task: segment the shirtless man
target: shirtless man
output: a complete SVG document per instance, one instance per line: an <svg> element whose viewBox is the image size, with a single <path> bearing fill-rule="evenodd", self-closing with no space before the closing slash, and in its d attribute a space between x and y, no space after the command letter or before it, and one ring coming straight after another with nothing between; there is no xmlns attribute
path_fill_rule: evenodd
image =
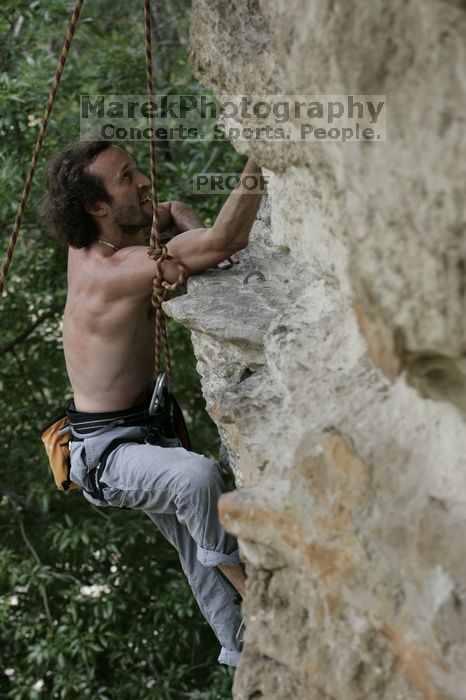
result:
<svg viewBox="0 0 466 700"><path fill-rule="evenodd" d="M75 401L68 413L73 433L71 447L71 478L82 487L85 498L95 504L143 509L179 552L181 563L202 611L223 646L219 661L234 666L238 663L240 648L235 636L241 618L235 589L243 598L245 581L235 538L225 532L218 519L217 501L224 488L217 464L200 455L184 450L174 437L147 442L148 406L154 380L154 318L150 300L156 264L149 258L145 235L153 217L149 181L125 150L107 142L81 142L66 147L53 161L48 172L45 208L49 221L59 236L69 244L67 301L64 315L63 338L66 363ZM246 246L262 195L252 194L240 183L224 204L212 228L205 228L193 210L179 201L159 204L161 231L171 225L179 233L167 243L168 253L184 265L188 277L216 265ZM178 277L178 267L168 260L162 264L163 280L172 284ZM260 175L260 167L250 158L242 173Z"/></svg>

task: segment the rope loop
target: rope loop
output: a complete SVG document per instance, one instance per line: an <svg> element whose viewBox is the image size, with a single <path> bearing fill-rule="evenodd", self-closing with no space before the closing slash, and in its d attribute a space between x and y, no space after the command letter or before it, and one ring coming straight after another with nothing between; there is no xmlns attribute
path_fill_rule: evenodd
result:
<svg viewBox="0 0 466 700"><path fill-rule="evenodd" d="M164 295L165 297L168 291L174 291L184 284L186 280L186 270L183 264L178 261L172 256L168 252L166 245L161 245L157 247L151 246L147 253L149 258L153 260L156 264L156 274L154 278L154 293L157 292L160 296L159 288L163 289ZM179 273L177 280L171 284L163 280L163 276L161 267L163 262L169 261L177 266Z"/></svg>
<svg viewBox="0 0 466 700"><path fill-rule="evenodd" d="M158 263L158 268L165 260L170 259L166 245L159 245L157 246L150 246L147 254L154 262Z"/></svg>

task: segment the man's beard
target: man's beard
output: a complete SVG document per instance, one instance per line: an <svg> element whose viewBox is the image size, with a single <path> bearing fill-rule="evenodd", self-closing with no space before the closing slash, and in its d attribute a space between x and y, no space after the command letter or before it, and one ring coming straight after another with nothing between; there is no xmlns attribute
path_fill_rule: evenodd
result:
<svg viewBox="0 0 466 700"><path fill-rule="evenodd" d="M119 207L115 212L114 217L114 221L118 226L122 233L129 236L136 236L141 230L146 228L151 225L152 219L152 212L145 212L140 205L138 209L137 207L133 205Z"/></svg>

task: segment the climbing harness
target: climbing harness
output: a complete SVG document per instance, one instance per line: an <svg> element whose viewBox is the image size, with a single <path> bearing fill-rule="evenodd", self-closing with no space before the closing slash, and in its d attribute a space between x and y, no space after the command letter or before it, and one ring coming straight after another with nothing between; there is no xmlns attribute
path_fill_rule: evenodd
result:
<svg viewBox="0 0 466 700"><path fill-rule="evenodd" d="M153 211L148 255L155 262L155 274L153 282L152 304L155 310L155 373L157 377L150 403L149 415L155 416L164 412L172 424L183 446L187 449L192 449L181 408L168 387L172 369L163 305L168 293L180 287L185 282L185 269L183 265L168 254L167 247L161 243L159 208L157 190L157 165L152 110L147 110L147 117L150 137L149 146ZM69 23L66 35L48 98L25 183L23 189L18 210L0 274L0 298L3 294L36 168L63 72L80 16L84 0L75 0L75 5ZM47 452L57 487L61 490L69 490L78 487L70 479L70 466L69 443L72 436L67 413L53 418L41 431L41 437ZM153 102L153 93L151 5L150 0L144 0L144 23L147 95L148 101ZM166 260L177 266L179 274L177 279L172 285L164 281L162 266ZM162 344L165 369L161 369ZM113 248L113 244L100 240L98 242Z"/></svg>
<svg viewBox="0 0 466 700"><path fill-rule="evenodd" d="M164 446L175 438L188 452L192 449L187 429L181 409L175 397L168 390L168 381L165 373L161 373L156 382L152 396L136 406L119 412L105 413L81 413L72 405L66 412L52 418L41 430L41 438L46 451L57 488L63 492L79 488L77 484L71 480L70 473L71 467L69 441L83 442L88 434L94 437L100 433L116 427L137 426L141 428L141 438L123 436L116 438L112 441L100 458L98 464L89 470L88 474L93 487L91 494L98 499L103 500L100 480L107 460L113 450L123 444L138 442Z"/></svg>

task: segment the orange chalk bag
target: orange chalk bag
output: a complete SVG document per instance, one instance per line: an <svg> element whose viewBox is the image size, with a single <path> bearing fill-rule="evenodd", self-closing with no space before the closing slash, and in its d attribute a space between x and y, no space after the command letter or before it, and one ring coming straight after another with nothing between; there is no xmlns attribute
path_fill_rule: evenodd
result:
<svg viewBox="0 0 466 700"><path fill-rule="evenodd" d="M80 488L70 478L70 453L69 444L71 437L71 429L68 420L67 415L64 413L52 418L41 430L41 439L44 445L57 488L61 491L67 491Z"/></svg>

